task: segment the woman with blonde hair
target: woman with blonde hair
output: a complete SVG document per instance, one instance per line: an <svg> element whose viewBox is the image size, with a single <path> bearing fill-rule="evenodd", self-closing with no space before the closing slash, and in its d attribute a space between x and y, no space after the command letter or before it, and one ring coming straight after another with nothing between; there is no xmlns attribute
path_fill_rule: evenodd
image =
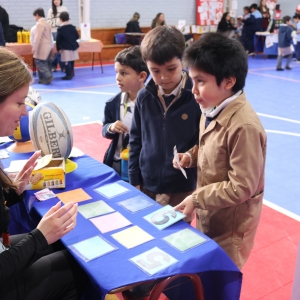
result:
<svg viewBox="0 0 300 300"><path fill-rule="evenodd" d="M69 203L61 207L60 201L48 211L34 230L27 234L10 236L7 230L10 218L9 207L21 201L23 192L33 169L36 165L36 161L41 152L37 151L30 158L14 181L10 180L0 167L0 232L3 236L0 240L0 299L79 299L85 276L67 250L58 250L63 247L56 242L76 226L77 204ZM27 114L25 101L32 78L31 72L22 60L15 54L5 48L0 47L0 136L6 136L13 135L15 129L19 124L21 118Z"/></svg>
<svg viewBox="0 0 300 300"><path fill-rule="evenodd" d="M166 26L165 17L164 19L164 14L162 13L158 13L154 19L152 20L151 29L152 29L158 26Z"/></svg>

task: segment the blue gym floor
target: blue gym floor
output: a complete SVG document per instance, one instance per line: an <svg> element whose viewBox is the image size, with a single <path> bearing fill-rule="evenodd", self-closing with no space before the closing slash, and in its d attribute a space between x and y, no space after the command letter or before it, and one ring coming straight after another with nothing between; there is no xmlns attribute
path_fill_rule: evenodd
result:
<svg viewBox="0 0 300 300"><path fill-rule="evenodd" d="M249 73L247 78L245 90L248 99L259 116L267 133L268 139L268 145L266 169L265 205L266 204L300 221L300 203L299 199L300 179L300 99L298 95L300 84L300 64L292 63L292 71L276 72L276 59L263 59L260 55L249 59ZM120 91L115 82L115 73L113 65L106 65L102 74L98 65L92 72L91 67L75 68L75 76L70 82L59 79L64 75L59 71L53 74L55 78L49 86L36 84L37 78L32 86L40 92L43 101L49 101L55 103L65 111L73 125L95 122L101 122L103 116L105 101Z"/></svg>

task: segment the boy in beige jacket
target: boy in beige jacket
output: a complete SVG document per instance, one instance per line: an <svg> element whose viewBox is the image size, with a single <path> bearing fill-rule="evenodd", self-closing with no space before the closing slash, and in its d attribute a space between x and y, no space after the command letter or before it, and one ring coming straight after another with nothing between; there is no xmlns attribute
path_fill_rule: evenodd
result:
<svg viewBox="0 0 300 300"><path fill-rule="evenodd" d="M181 167L198 167L197 189L174 208L190 216L196 207L196 218L197 228L218 243L237 265L241 269L250 255L261 213L263 195L264 191L264 176L266 153L266 133L257 115L247 100L243 90L248 69L247 57L243 48L236 40L227 38L218 33L207 33L189 47L185 53L183 61L189 69L189 74L193 81L193 94L202 111L200 126L199 146L195 146L187 152L179 154L180 163ZM174 158L173 163L174 167L179 168Z"/></svg>
<svg viewBox="0 0 300 300"><path fill-rule="evenodd" d="M34 34L32 49L33 56L35 60L36 65L38 69L39 81L38 83L45 84L49 84L53 80L51 69L51 62L52 42L52 38L51 27L47 22L45 18L44 10L42 8L38 8L34 10L33 15L35 17L36 23Z"/></svg>

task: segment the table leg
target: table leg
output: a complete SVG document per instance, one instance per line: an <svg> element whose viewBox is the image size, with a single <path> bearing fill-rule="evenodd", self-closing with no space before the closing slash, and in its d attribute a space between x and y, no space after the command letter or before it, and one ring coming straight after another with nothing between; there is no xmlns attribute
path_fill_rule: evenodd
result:
<svg viewBox="0 0 300 300"><path fill-rule="evenodd" d="M94 51L92 54L92 71L94 68Z"/></svg>
<svg viewBox="0 0 300 300"><path fill-rule="evenodd" d="M101 52L99 52L99 59L102 73L103 73L103 69L102 60Z"/></svg>

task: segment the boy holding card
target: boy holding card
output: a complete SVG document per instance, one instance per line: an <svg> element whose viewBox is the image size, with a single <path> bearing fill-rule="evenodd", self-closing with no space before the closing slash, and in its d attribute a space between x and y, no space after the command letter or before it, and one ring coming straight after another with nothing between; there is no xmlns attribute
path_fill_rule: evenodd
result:
<svg viewBox="0 0 300 300"><path fill-rule="evenodd" d="M183 34L177 29L166 26L158 26L146 34L141 45L142 56L148 67L152 77L146 87L139 92L134 113L130 135L129 178L130 183L161 204L175 206L194 190L196 186L196 169L187 170L187 180L180 171L176 170L172 167L173 151L175 145L179 152L186 151L198 143L200 112L199 106L195 102L191 91L192 83L188 75L183 69L181 59L185 46L185 40Z"/></svg>
<svg viewBox="0 0 300 300"><path fill-rule="evenodd" d="M104 114L102 133L103 137L113 140L110 145L105 154L103 162L114 169L119 174L121 173L120 166L120 152L127 147L129 139L129 132L136 99L138 91L144 87L144 84L149 74L148 69L142 58L139 46L132 46L134 47L127 48L118 53L115 59L116 80L121 92L106 102Z"/></svg>
<svg viewBox="0 0 300 300"><path fill-rule="evenodd" d="M174 208L189 216L196 207L197 217L197 228L218 243L227 253L239 268L241 269L249 256L254 243L254 239L261 213L264 188L264 174L266 154L266 133L257 115L247 100L243 90L248 69L246 54L239 42L216 33L207 33L189 47L186 52L183 59L193 81L193 94L204 115L200 123L200 132L199 145L192 148L186 153L179 153L180 165L185 168L193 167L198 169L197 189L180 204ZM179 167L174 158L173 163L175 168Z"/></svg>

